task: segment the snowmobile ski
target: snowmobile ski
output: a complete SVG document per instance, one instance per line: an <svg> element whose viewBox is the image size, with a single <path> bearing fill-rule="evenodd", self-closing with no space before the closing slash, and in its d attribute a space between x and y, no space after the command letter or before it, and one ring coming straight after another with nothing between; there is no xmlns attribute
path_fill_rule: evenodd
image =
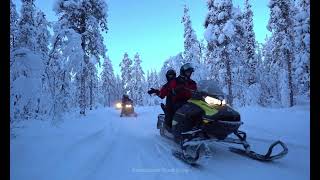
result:
<svg viewBox="0 0 320 180"><path fill-rule="evenodd" d="M229 147L229 150L232 152L249 157L256 160L263 161L271 161L277 159L279 159L283 157L288 153L288 149L286 145L282 142L281 141L277 141L270 145L270 146L267 153L265 155L259 154L251 150L250 151L250 146L245 147L245 149L241 149L232 147ZM272 155L272 151L275 146L279 144L283 149L284 150L275 155Z"/></svg>

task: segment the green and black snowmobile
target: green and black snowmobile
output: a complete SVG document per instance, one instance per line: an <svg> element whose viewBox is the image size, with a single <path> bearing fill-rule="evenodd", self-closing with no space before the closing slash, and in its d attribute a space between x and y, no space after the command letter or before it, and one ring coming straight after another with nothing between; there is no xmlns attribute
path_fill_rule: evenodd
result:
<svg viewBox="0 0 320 180"><path fill-rule="evenodd" d="M158 117L157 127L160 131L160 135L168 138L173 135L172 139L179 145L181 149L173 151L173 155L178 158L189 164L196 164L196 163L200 156L201 149L210 142L220 142L238 144L242 145L244 149L229 147L229 151L247 156L254 159L262 161L270 161L284 157L289 152L287 147L282 141L277 141L271 144L266 155L259 154L251 150L250 146L246 139L246 133L238 129L243 123L240 118L240 114L227 104L225 99L226 97L214 82L209 80L199 81L197 91L193 91L193 95L191 99L189 99L187 103L177 110L173 118L171 133L165 130L164 122L165 114L159 114ZM276 145L280 145L283 149L280 153L273 155L273 149ZM227 137L232 134L236 135L233 137Z"/></svg>

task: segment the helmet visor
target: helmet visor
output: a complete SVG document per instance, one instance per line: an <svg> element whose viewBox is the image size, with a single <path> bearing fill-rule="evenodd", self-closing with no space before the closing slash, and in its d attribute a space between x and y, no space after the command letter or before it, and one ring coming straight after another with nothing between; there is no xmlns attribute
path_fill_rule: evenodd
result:
<svg viewBox="0 0 320 180"><path fill-rule="evenodd" d="M176 77L176 74L167 74L168 79L169 78L173 78Z"/></svg>
<svg viewBox="0 0 320 180"><path fill-rule="evenodd" d="M189 71L194 72L194 69L192 65L190 64L192 63L187 63L183 65L182 68L185 72L186 71L191 70Z"/></svg>

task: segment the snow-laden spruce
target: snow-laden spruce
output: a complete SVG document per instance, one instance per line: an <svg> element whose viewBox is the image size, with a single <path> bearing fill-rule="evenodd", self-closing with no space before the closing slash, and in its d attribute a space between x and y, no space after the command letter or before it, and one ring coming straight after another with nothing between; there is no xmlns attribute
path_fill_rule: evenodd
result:
<svg viewBox="0 0 320 180"><path fill-rule="evenodd" d="M295 51L296 51L293 63L293 67L294 74L293 74L295 95L307 95L307 97L310 97L310 0L296 0L296 6L294 16L295 20L294 29L294 35Z"/></svg>
<svg viewBox="0 0 320 180"><path fill-rule="evenodd" d="M268 5L270 9L270 18L267 26L268 30L272 32L272 39L274 46L272 50L272 56L274 67L273 71L278 72L279 88L280 96L280 100L284 106L294 106L293 91L293 75L292 66L294 55L294 40L293 29L294 21L292 11L293 5L291 1L279 0L270 0Z"/></svg>
<svg viewBox="0 0 320 180"><path fill-rule="evenodd" d="M101 89L100 93L102 94L103 103L101 103L105 106L111 106L113 101L117 100L116 96L115 95L117 94L116 87L116 82L115 84L116 78L114 77L114 73L110 58L109 57L108 55L104 60L102 73L101 78L102 83L101 84Z"/></svg>
<svg viewBox="0 0 320 180"><path fill-rule="evenodd" d="M155 70L151 70L151 72L149 71L147 71L147 77L146 79L147 81L146 86L148 91L151 88L160 89L162 84L163 85L166 81L167 80L161 80L162 75L158 75L161 73L157 73ZM159 105L161 101L159 97L153 95L151 96L148 95L146 100L146 105ZM165 75L164 76L165 78Z"/></svg>
<svg viewBox="0 0 320 180"><path fill-rule="evenodd" d="M224 91L229 96L228 100L230 104L232 104L233 98L233 90L232 86L233 82L232 75L232 54L234 51L235 46L232 44L235 32L231 30L235 30L235 26L234 21L232 15L232 10L233 6L231 0L218 1L210 0L207 2L208 10L208 14L205 21L205 37L208 43L208 48L212 55L213 55L212 59L216 59L214 60L218 63L211 63L215 64L214 68L210 69L211 72L218 72L219 77L218 82L225 82L218 86L224 87Z"/></svg>
<svg viewBox="0 0 320 180"><path fill-rule="evenodd" d="M19 16L16 9L16 5L11 1L13 0L10 0L10 49L14 48L15 47L16 47L17 38L18 34L18 28Z"/></svg>
<svg viewBox="0 0 320 180"><path fill-rule="evenodd" d="M194 30L192 27L192 25L189 13L189 9L186 4L185 6L184 4L184 13L181 21L184 25L184 46L183 59L183 63L191 63L196 71L193 73L192 78L197 81L205 78L203 74L200 70L204 69L204 66L202 66L201 59L201 47Z"/></svg>
<svg viewBox="0 0 320 180"><path fill-rule="evenodd" d="M107 32L107 5L105 1L99 0L92 0L88 1L84 0L77 0L79 1L71 0L66 1L64 0L57 0L54 7L54 10L59 17L60 23L67 28L71 28L76 32L81 35L81 46L84 53L83 58L78 61L81 66L80 70L76 72L79 80L79 93L80 97L79 102L80 110L80 114L85 114L88 103L91 107L93 99L93 84L94 79L89 75L91 75L96 73L93 66L97 62L91 62L90 59L95 59L100 65L100 57L105 57L106 48L103 42L101 31ZM86 101L90 98L89 102Z"/></svg>
<svg viewBox="0 0 320 180"><path fill-rule="evenodd" d="M132 84L132 99L136 105L143 105L143 101L145 94L146 91L143 85L144 80L145 82L144 73L141 66L141 62L140 55L137 53L136 53L133 60L133 63L131 75L131 80L130 80Z"/></svg>
<svg viewBox="0 0 320 180"><path fill-rule="evenodd" d="M128 53L124 53L123 59L119 65L121 69L120 68L121 74L121 76L123 88L123 93L129 95L130 98L132 95L132 83L131 79L132 69L132 64L133 64L131 59L129 58Z"/></svg>

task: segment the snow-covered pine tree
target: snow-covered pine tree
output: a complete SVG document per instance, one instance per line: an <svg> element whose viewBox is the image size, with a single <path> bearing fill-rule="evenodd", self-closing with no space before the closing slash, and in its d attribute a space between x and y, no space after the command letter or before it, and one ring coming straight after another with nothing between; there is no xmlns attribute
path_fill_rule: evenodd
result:
<svg viewBox="0 0 320 180"><path fill-rule="evenodd" d="M121 70L121 76L123 88L123 93L129 95L130 98L132 94L132 84L131 80L132 80L131 76L132 72L132 61L129 57L127 53L124 53L124 57L123 57L122 61L119 66L120 66Z"/></svg>
<svg viewBox="0 0 320 180"><path fill-rule="evenodd" d="M219 59L219 54L218 56L219 50L215 47L218 45L212 41L211 40L211 33L213 33L214 29L214 25L216 24L217 14L217 7L214 6L214 0L208 0L207 3L208 13L205 20L204 25L205 28L211 28L207 30L206 30L204 35L205 39L207 42L207 51L205 55L206 56L205 60L205 64L207 65L209 71L208 78L209 79L213 80L218 83L220 87L221 86L220 79L221 76L225 76L222 71L224 70L224 66L223 62ZM210 26L208 25L211 24Z"/></svg>
<svg viewBox="0 0 320 180"><path fill-rule="evenodd" d="M220 79L221 74L220 73L224 68L223 64L219 59L217 56L217 49L213 48L212 50L208 50L208 49L210 45L208 43L207 45L207 51L205 52L204 63L206 66L207 71L208 71L207 75L207 79L212 80L218 83L220 87Z"/></svg>
<svg viewBox="0 0 320 180"><path fill-rule="evenodd" d="M279 81L278 77L279 78L278 74L279 70L279 66L273 53L274 43L272 38L270 38L266 37L265 42L263 45L262 50L263 61L259 64L258 73L260 74L259 79L261 90L260 96L258 101L260 105L265 106L270 106L282 104L280 102Z"/></svg>
<svg viewBox="0 0 320 180"><path fill-rule="evenodd" d="M296 91L295 95L306 95L310 98L310 0L296 0L296 7L297 12L296 12L294 17L295 21L294 24L294 28L295 50L296 50L295 57L293 63L293 67L294 75L293 73L294 84Z"/></svg>
<svg viewBox="0 0 320 180"><path fill-rule="evenodd" d="M106 48L103 42L103 38L100 31L104 31L107 32L107 5L105 1L101 0L72 0L68 1L62 0L57 0L54 9L57 15L59 15L59 20L66 28L71 28L81 35L81 45L84 52L83 58L80 59L81 69L77 74L81 74L80 79L80 97L79 101L80 109L80 113L85 115L87 94L86 84L87 76L92 72L89 72L88 64L92 55L99 61L100 56L105 57Z"/></svg>
<svg viewBox="0 0 320 180"><path fill-rule="evenodd" d="M41 60L41 56L27 48L19 48L14 51L13 57L14 59L10 67L10 81L11 79L10 88L10 110L12 117L11 116L12 121L21 120L25 120L39 116L39 100L41 92L42 83L41 82L41 77L44 68Z"/></svg>
<svg viewBox="0 0 320 180"><path fill-rule="evenodd" d="M136 53L134 57L131 77L132 79L133 90L132 94L132 98L135 104L139 105L143 105L143 96L145 92L144 93L143 85L144 79L144 73L141 66L141 61L140 57L138 53Z"/></svg>
<svg viewBox="0 0 320 180"><path fill-rule="evenodd" d="M116 88L117 84L116 80L114 76L113 69L111 62L112 61L108 58L110 57L108 55L104 60L103 67L102 76L101 74L102 82L102 91L104 99L104 104L103 102L104 107L107 106L111 106L111 104L115 99L116 101L116 97L115 95L117 92Z"/></svg>
<svg viewBox="0 0 320 180"><path fill-rule="evenodd" d="M42 11L38 10L36 13L35 22L35 27L37 28L36 43L36 49L35 51L41 55L41 61L44 65L47 60L48 58L49 48L49 43L51 36L48 28L52 27L51 26L51 25L47 20L44 13ZM42 91L38 100L38 106L37 111L40 113L44 114L47 112L48 108L48 103L47 99L49 95L45 88L42 88ZM45 73L43 73L41 78L43 86L45 86Z"/></svg>
<svg viewBox="0 0 320 180"><path fill-rule="evenodd" d="M142 95L142 100L143 102L142 101L143 106L149 105L149 95L147 93L148 89L149 91L148 84L148 83L146 75L144 75L144 76L143 80L144 79L142 83L142 90L143 88Z"/></svg>
<svg viewBox="0 0 320 180"><path fill-rule="evenodd" d="M93 61L89 61L88 65L87 63L88 69L88 74L86 82L87 82L87 87L85 88L89 90L88 93L87 97L89 97L88 105L90 110L92 110L96 105L97 96L98 90L98 74L97 69L94 64Z"/></svg>
<svg viewBox="0 0 320 180"><path fill-rule="evenodd" d="M77 90L77 88L74 88L75 84L72 80L72 74L76 74L81 67L79 63L79 59L83 58L83 51L81 45L81 36L72 29L64 26L59 22L54 23L53 29L54 33L51 42L51 46L48 58L45 64L45 74L43 90L49 92L48 102L51 105L49 114L53 116L53 122L56 123L60 118L63 113L68 111L73 105L73 97L79 97L72 94L77 94L72 90Z"/></svg>
<svg viewBox="0 0 320 180"><path fill-rule="evenodd" d="M206 44L204 39L201 39L200 42L200 63L205 64L206 61L205 60L207 51Z"/></svg>
<svg viewBox="0 0 320 180"><path fill-rule="evenodd" d="M256 83L256 68L257 64L255 56L255 48L256 50L255 43L256 43L255 38L255 34L253 28L253 13L251 9L251 5L249 1L250 0L245 0L244 8L245 6L245 8L243 16L243 25L245 30L244 33L244 37L245 43L244 41L245 53L245 58L247 66L249 69L248 73L249 72L246 83L247 83L249 87L251 85L255 83Z"/></svg>
<svg viewBox="0 0 320 180"><path fill-rule="evenodd" d="M37 49L37 35L38 33L35 20L36 16L36 10L35 3L34 5L35 0L22 0L21 11L21 15L20 20L18 26L19 32L18 30L17 47L22 48L27 48L31 50L32 51L36 51Z"/></svg>
<svg viewBox="0 0 320 180"><path fill-rule="evenodd" d="M40 104L42 95L41 88L42 86L41 81L44 68L43 57L37 50L38 45L37 42L38 35L43 32L44 28L37 29L36 18L36 8L33 0L23 0L21 7L21 16L17 23L16 13L14 9L14 5L11 1L11 28L14 32L11 32L11 38L10 68L11 90L11 109L14 114L13 119L27 119L36 117L40 114L42 106Z"/></svg>
<svg viewBox="0 0 320 180"><path fill-rule="evenodd" d="M183 63L191 63L194 67L196 71L192 74L193 79L197 81L203 78L200 73L199 69L201 68L200 65L201 53L200 44L198 40L194 30L192 27L191 21L189 13L189 9L185 4L184 6L184 12L181 23L185 24L184 25L184 49L183 56L184 54L184 59Z"/></svg>
<svg viewBox="0 0 320 180"><path fill-rule="evenodd" d="M16 47L16 43L18 34L18 28L19 16L16 9L16 5L11 1L13 0L10 0L10 51L11 51Z"/></svg>
<svg viewBox="0 0 320 180"><path fill-rule="evenodd" d="M159 83L162 84L166 83L167 82L165 74L170 69L172 69L176 71L176 75L178 76L180 71L180 68L183 64L184 60L181 52L177 54L177 55L169 57L163 64L163 65L159 73Z"/></svg>
<svg viewBox="0 0 320 180"><path fill-rule="evenodd" d="M12 56L13 53L12 53L15 49L16 45L16 41L18 30L18 24L19 16L16 10L16 5L10 0L10 129L11 134L15 134L11 130L13 130L15 122L14 115L14 102L12 99L14 98L13 89L12 91L13 85L12 87L13 82L11 67L14 62L14 60Z"/></svg>
<svg viewBox="0 0 320 180"><path fill-rule="evenodd" d="M146 77L146 88L147 92L151 87L152 89L152 84L150 70L147 70ZM152 104L152 99L151 97L153 96L146 96L146 105L151 106Z"/></svg>
<svg viewBox="0 0 320 180"><path fill-rule="evenodd" d="M234 21L232 18L232 1L230 0L219 1L209 0L207 5L209 11L205 23L205 38L209 45L209 50L211 51L215 49L214 55L217 56L218 61L222 62L225 68L222 72L219 68L218 75L224 75L225 81L222 81L226 87L224 90L228 95L228 102L232 105L233 98L232 85L232 71L231 67L232 65L231 58L231 54L233 49L232 40L235 33Z"/></svg>
<svg viewBox="0 0 320 180"><path fill-rule="evenodd" d="M115 93L114 98L115 96L115 100L120 100L122 98L123 92L123 88L122 81L119 75L117 73L116 78L116 82Z"/></svg>
<svg viewBox="0 0 320 180"><path fill-rule="evenodd" d="M48 47L50 39L50 33L48 29L51 25L50 24L47 20L44 13L43 12L39 10L36 14L35 23L36 28L37 26L37 37L36 35L37 51L40 52L44 57L44 59L47 59L47 57L49 49Z"/></svg>
<svg viewBox="0 0 320 180"><path fill-rule="evenodd" d="M246 80L245 80L249 73L249 69L246 65L245 58L245 30L243 22L243 13L240 8L236 8L234 7L233 6L231 15L232 15L234 30L234 34L232 38L232 43L231 41L229 50L230 54L230 58L232 73L232 85L233 97L234 105L240 106L244 106L245 104L246 98L245 98L248 93L247 85Z"/></svg>
<svg viewBox="0 0 320 180"><path fill-rule="evenodd" d="M150 79L152 83L151 86L152 87L156 89L160 89L162 84L160 83L158 73L157 74L156 70L153 69L151 72ZM152 96L152 105L159 105L161 101L157 96Z"/></svg>
<svg viewBox="0 0 320 180"><path fill-rule="evenodd" d="M270 0L269 4L270 12L270 17L267 28L273 33L272 36L274 42L276 42L273 50L275 55L274 57L278 63L280 67L279 78L281 80L280 84L281 100L282 104L290 107L294 105L293 92L293 77L292 64L294 56L294 52L293 51L294 47L293 26L293 22L292 5L291 1L281 0Z"/></svg>
<svg viewBox="0 0 320 180"><path fill-rule="evenodd" d="M208 51L207 48L207 46L204 39L201 39L199 44L200 48L200 61L195 73L195 75L199 77L198 81L199 80L204 80L208 79L209 73L210 72L208 68L209 67L206 63L207 59L206 61L207 56L206 55Z"/></svg>

